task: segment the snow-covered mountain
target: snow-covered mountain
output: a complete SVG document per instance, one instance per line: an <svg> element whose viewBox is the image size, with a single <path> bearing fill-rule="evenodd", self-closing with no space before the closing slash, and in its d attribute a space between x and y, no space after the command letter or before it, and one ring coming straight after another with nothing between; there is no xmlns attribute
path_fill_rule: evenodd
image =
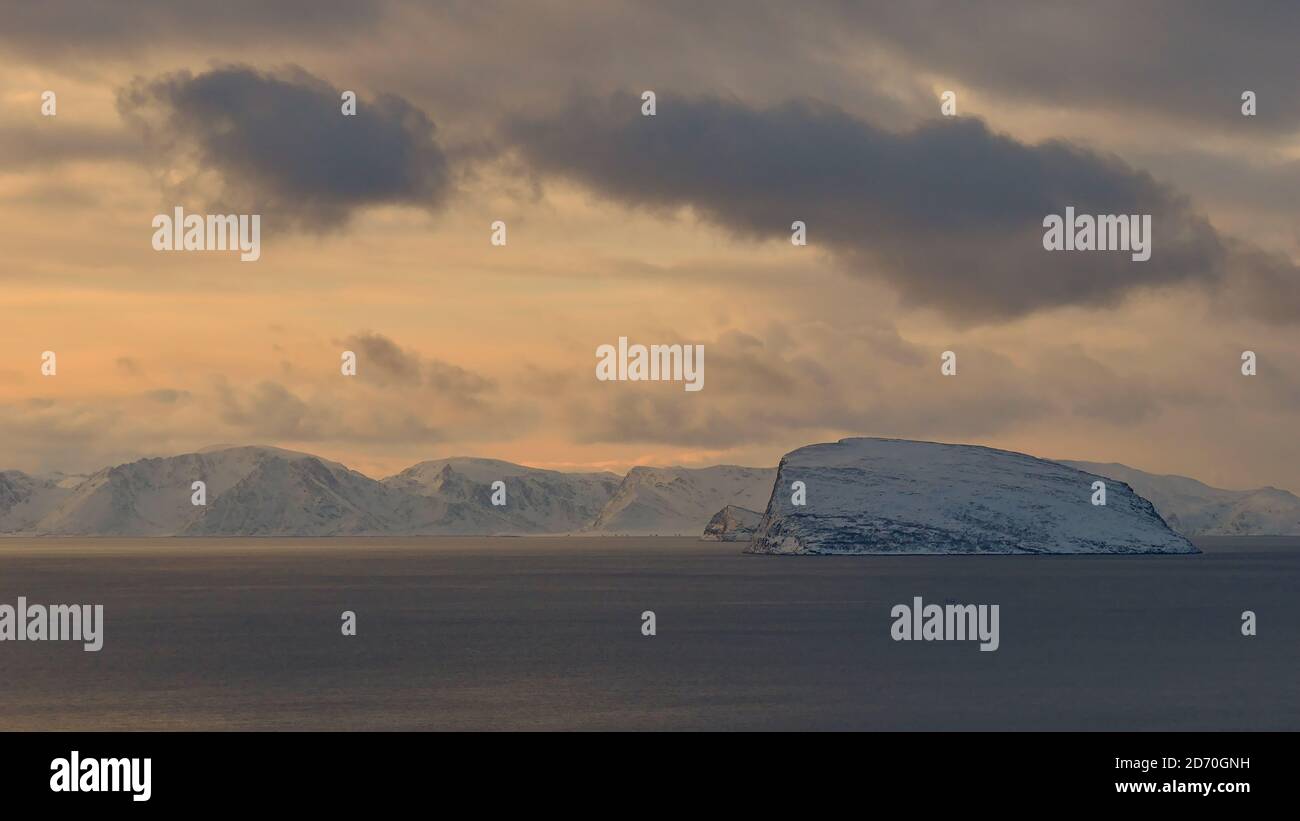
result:
<svg viewBox="0 0 1300 821"><path fill-rule="evenodd" d="M308 454L267 447L222 447L173 457L151 458L103 469L87 477L34 477L15 471L0 472L0 533L39 535L160 536L345 536L560 533L577 531L591 524L623 479L614 473L567 474L485 459L448 459L421 463L380 482L339 464ZM491 483L498 480L506 483L506 506L491 504ZM191 505L192 482L206 482L206 505Z"/></svg>
<svg viewBox="0 0 1300 821"><path fill-rule="evenodd" d="M1172 529L1185 535L1300 535L1300 498L1284 490L1268 487L1249 490L1229 490L1211 487L1189 477L1150 474L1121 464L1063 461L1066 465L1125 482L1141 495L1151 501Z"/></svg>
<svg viewBox="0 0 1300 821"><path fill-rule="evenodd" d="M1 471L0 476L0 533L28 531L41 521L71 493L84 477L75 477L79 480L69 484L65 476L34 477L18 471Z"/></svg>
<svg viewBox="0 0 1300 821"><path fill-rule="evenodd" d="M549 534L698 535L707 528L711 539L744 540L760 511L789 500L788 486L772 496L778 469L719 466L696 469L633 467L624 478L612 473L560 473L491 459L455 458L422 462L380 481L311 454L266 447L221 446L194 453L146 459L106 468L86 476L33 476L17 471L0 471L0 534L91 536L334 536ZM965 518L991 529L999 519L1038 510L1055 511L1059 498L1036 499L1051 483L1025 484L1038 473L1004 476L1007 457L970 465L973 474L991 481L1021 481L1013 497L968 482L952 482L929 448L958 448L1047 464L1031 457L986 449L921 443L897 443L917 447L890 459L868 458L862 485L842 484L846 505L871 488L887 488L887 512L871 494L876 527L884 527L883 518L922 514L938 505L966 504ZM1109 478L1112 510L1129 503L1126 482L1152 501L1174 529L1189 534L1300 534L1300 499L1282 490L1225 491L1181 477L1154 476L1119 465L1062 463L1071 476L1076 467ZM821 490L809 483L809 507L789 512L795 519L825 511ZM192 482L206 482L206 506L191 505ZM507 505L492 505L492 482L505 482ZM768 538L793 523L765 516ZM849 470L808 464L810 472L824 470L844 479ZM801 465L788 459L811 449L801 449L788 456L781 469L789 471ZM891 440L844 440L848 442L887 442Z"/></svg>
<svg viewBox="0 0 1300 821"><path fill-rule="evenodd" d="M716 514L705 527L702 537L703 540L719 541L736 541L747 542L751 540L763 517L762 513L733 505L728 505Z"/></svg>
<svg viewBox="0 0 1300 821"><path fill-rule="evenodd" d="M725 465L696 469L677 467L663 468L635 467L630 470L613 496L591 525L590 530L604 533L634 535L699 535L706 523L723 507L731 505L754 509L763 507L771 493L775 469Z"/></svg>
<svg viewBox="0 0 1300 821"><path fill-rule="evenodd" d="M338 463L305 454L268 448L235 448L202 455L209 470L207 507L190 507L197 512L176 535L189 536L369 536L401 533L394 516L403 498L376 481Z"/></svg>
<svg viewBox="0 0 1300 821"><path fill-rule="evenodd" d="M615 473L566 473L527 467L499 460L462 457L422 462L382 481L383 485L410 498L403 504L399 519L407 523L410 532L458 534L499 533L503 534L572 533L592 523L623 480ZM505 486L505 506L491 505L492 483L501 480Z"/></svg>
<svg viewBox="0 0 1300 821"><path fill-rule="evenodd" d="M5 511L0 500L0 517L6 531L42 535L147 536L312 535L321 536L387 532L385 513L395 505L395 499L382 485L339 464L307 454L267 447L233 447L169 457L144 459L99 471L73 484L65 478L51 487L48 482L39 493L41 516L25 515L22 506ZM206 483L206 506L191 505L192 482ZM38 506L28 502L28 512Z"/></svg>
<svg viewBox="0 0 1300 821"><path fill-rule="evenodd" d="M1092 505L1094 474L1023 454L981 447L883 439L860 438L799 448L782 458L771 499L748 551L762 553L813 554L988 553L1195 553L1197 548L1167 526L1152 506L1121 481L1107 480L1106 504ZM793 504L792 483L804 482L807 504Z"/></svg>

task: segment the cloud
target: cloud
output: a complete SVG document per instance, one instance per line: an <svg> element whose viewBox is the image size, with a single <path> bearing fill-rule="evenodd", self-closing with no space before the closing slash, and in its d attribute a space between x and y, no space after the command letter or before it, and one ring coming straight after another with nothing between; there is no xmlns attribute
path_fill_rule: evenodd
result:
<svg viewBox="0 0 1300 821"><path fill-rule="evenodd" d="M164 404L175 404L179 402L186 401L191 398L191 394L188 390L166 389L158 389L146 392L145 396L153 401Z"/></svg>
<svg viewBox="0 0 1300 821"><path fill-rule="evenodd" d="M258 384L244 395L219 382L217 393L220 420L229 426L261 437L268 437L279 440L314 441L321 439L326 415L321 407L313 407L279 383L266 381Z"/></svg>
<svg viewBox="0 0 1300 821"><path fill-rule="evenodd" d="M1289 132L1300 128L1300 86L1294 82L1295 42L1300 26L1300 6L1286 0L1231 4L1202 0L1102 0L1085 4L1046 0L1001 0L994 10L981 5L922 0L905 3L874 3L856 7L814 4L804 12L818 23L852 33L865 48L883 49L931 74L942 74L978 91L987 89L1017 100L1110 111L1118 115L1155 116L1225 134L1241 135L1249 131ZM1240 114L1241 93L1247 89L1259 94L1259 115L1246 121Z"/></svg>
<svg viewBox="0 0 1300 821"><path fill-rule="evenodd" d="M188 452L218 442L277 445L327 454L353 449L372 457L419 460L425 447L448 441L502 441L529 429L533 406L498 395L496 382L468 369L405 349L381 333L365 333L325 347L316 342L303 356L333 367L304 367L276 375L273 366L260 374L237 371L227 374L193 375L192 384L145 386L129 392L73 392L0 401L0 470L14 468L31 471L92 469L145 456ZM359 353L359 375L347 378L338 372L338 344L346 344ZM151 370L127 356L114 360L113 384L132 367L135 380L146 381Z"/></svg>
<svg viewBox="0 0 1300 821"><path fill-rule="evenodd" d="M338 343L358 354L359 370L363 369L380 384L396 383L419 384L421 380L421 362L418 354L404 350L386 336L377 333L363 332L349 337Z"/></svg>
<svg viewBox="0 0 1300 821"><path fill-rule="evenodd" d="M294 66L271 74L245 66L227 66L196 75L183 71L150 80L138 80L118 93L118 110L142 135L161 161L160 177L179 180L176 193L200 196L218 210L262 214L268 230L283 226L320 230L341 226L360 207L380 205L404 205L434 209L443 202L450 188L449 162L435 138L435 125L423 111L396 95L359 96L356 116L342 116L341 90Z"/></svg>
<svg viewBox="0 0 1300 821"><path fill-rule="evenodd" d="M286 41L317 42L330 35L341 36L362 34L381 18L381 3L364 0L280 0L271 4L260 0L225 0L215 4L206 0L164 0L160 2L109 4L86 3L82 0L45 0L25 5L21 13L8 14L0 31L0 46L47 60L51 54L69 53L78 55L106 53L132 57L140 51L180 43L209 43L229 45L232 39L245 44L251 41L266 40L283 45Z"/></svg>
<svg viewBox="0 0 1300 821"><path fill-rule="evenodd" d="M1038 380L1002 355L975 345L960 345L960 377L949 378L939 375L940 348L927 348L890 333L862 334L827 328L774 329L759 334L730 330L705 343L705 389L686 393L680 383L593 383L569 403L563 415L576 443L650 444L723 449L787 442L801 443L848 434L960 439L1010 431L1062 409L1049 381ZM841 364L846 362L870 363L847 370Z"/></svg>
<svg viewBox="0 0 1300 821"><path fill-rule="evenodd" d="M1291 323L1300 319L1300 269L1286 256L1278 252L1264 251L1239 240L1228 240L1231 256L1231 274L1225 283L1224 306L1275 323Z"/></svg>
<svg viewBox="0 0 1300 821"><path fill-rule="evenodd" d="M426 358L415 352L404 350L388 337L377 333L365 332L350 336L339 343L358 354L358 377L364 376L381 385L433 389L442 398L461 403L474 403L481 395L496 390L495 381L461 367L432 358Z"/></svg>
<svg viewBox="0 0 1300 821"><path fill-rule="evenodd" d="M936 119L904 133L885 131L828 104L801 100L758 109L732 99L659 96L657 117L642 117L639 98L620 92L602 99L580 97L552 115L510 118L503 127L504 136L539 174L572 179L614 200L667 213L684 208L744 239L787 241L792 220L805 221L810 245L829 249L841 266L856 274L884 277L909 305L934 308L964 322L993 322L1060 306L1112 307L1135 289L1176 284L1219 285L1229 281L1252 294L1273 284L1280 259L1265 267L1246 245L1222 237L1183 195L1116 159L1057 140L1031 145L995 133L976 118ZM1137 264L1124 252L1050 252L1042 249L1043 218L1071 206L1086 214L1152 214L1152 259ZM1300 317L1300 300L1286 297L1267 310L1269 319L1292 320Z"/></svg>

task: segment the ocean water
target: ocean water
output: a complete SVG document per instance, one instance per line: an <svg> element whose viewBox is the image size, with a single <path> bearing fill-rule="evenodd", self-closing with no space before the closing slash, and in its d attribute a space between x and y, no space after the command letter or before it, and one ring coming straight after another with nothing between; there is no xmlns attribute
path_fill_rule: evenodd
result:
<svg viewBox="0 0 1300 821"><path fill-rule="evenodd" d="M1300 720L1300 539L1201 539L1202 555L1135 557L948 556L788 557L742 555L740 545L675 538L444 538L381 540L0 540L0 602L104 604L104 648L93 654L74 642L0 642L0 729L450 729L845 729L1298 730ZM890 609L918 595L927 603L999 604L1000 648L980 653L976 642L893 641ZM1241 611L1257 613L1258 636L1241 636ZM341 612L357 613L357 636L341 636ZM655 611L658 635L642 636L641 613Z"/></svg>

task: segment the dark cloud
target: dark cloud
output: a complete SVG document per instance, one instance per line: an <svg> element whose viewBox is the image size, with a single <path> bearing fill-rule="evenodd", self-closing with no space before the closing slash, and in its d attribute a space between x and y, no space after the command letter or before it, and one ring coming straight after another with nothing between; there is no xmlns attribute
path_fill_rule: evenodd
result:
<svg viewBox="0 0 1300 821"><path fill-rule="evenodd" d="M389 338L381 334L367 332L353 335L339 342L358 356L358 371L365 370L378 384L399 383L418 385L421 381L421 362L418 354L404 350Z"/></svg>
<svg viewBox="0 0 1300 821"><path fill-rule="evenodd" d="M405 350L383 334L367 332L353 335L340 342L358 356L358 374L377 384L433 389L442 398L462 402L474 402L483 394L495 390L496 385L492 380L459 366L435 359L423 357L416 352Z"/></svg>
<svg viewBox="0 0 1300 821"><path fill-rule="evenodd" d="M1261 250L1241 241L1228 240L1231 256L1231 273L1224 286L1221 296L1223 306L1275 323L1288 323L1300 320L1300 269L1287 257L1281 253Z"/></svg>
<svg viewBox="0 0 1300 821"><path fill-rule="evenodd" d="M1248 4L1192 0L1096 0L1088 4L1058 0L1000 0L990 3L811 0L794 9L778 0L733 0L540 4L521 2L425 3L414 0L226 0L218 4L189 0L99 4L76 0L43 0L8 16L0 32L0 46L45 62L107 54L129 58L151 50L208 48L227 54L270 44L298 57L316 50L330 60L352 55L373 76L399 77L461 110L537 94L539 89L677 86L783 97L811 91L894 124L933 104L932 80L955 82L981 96L1150 117L1163 117L1232 135L1300 129L1300 86L1292 82L1300 6L1288 0L1257 0ZM1247 88L1260 94L1259 115L1248 122L1239 115L1240 93ZM411 40L438 47L411 50Z"/></svg>
<svg viewBox="0 0 1300 821"><path fill-rule="evenodd" d="M218 384L219 413L221 421L233 428L277 439L297 441L312 441L321 439L325 414L279 383L265 381L258 384L244 395L222 383Z"/></svg>
<svg viewBox="0 0 1300 821"><path fill-rule="evenodd" d="M295 67L269 74L244 66L228 66L197 75L185 71L135 83L119 93L118 107L123 116L140 130L165 167L159 171L186 179L181 187L205 196L214 208L261 214L269 231L286 225L318 229L344 224L354 209L371 205L400 204L430 208L440 205L450 187L448 162L435 137L435 126L425 113L397 95L367 96L360 91L356 116L341 115L341 90ZM207 188L203 176L215 173L220 179L214 191Z"/></svg>
<svg viewBox="0 0 1300 821"><path fill-rule="evenodd" d="M475 397L480 394L494 390L495 384L492 380L461 367L434 359L426 363L424 373L426 384L441 394L465 397Z"/></svg>
<svg viewBox="0 0 1300 821"><path fill-rule="evenodd" d="M190 392L186 390L170 389L158 389L147 392L145 396L152 401L164 404L176 404L176 403L189 400L192 396Z"/></svg>
<svg viewBox="0 0 1300 821"><path fill-rule="evenodd" d="M807 222L810 245L829 249L849 271L886 277L910 305L936 308L964 321L979 322L1021 316L1039 309L1070 305L1109 306L1136 288L1182 283L1217 284L1230 279L1252 293L1268 283L1272 269L1261 272L1237 244L1222 238L1186 197L1116 159L1055 140L1032 146L990 131L979 119L965 118L934 120L906 133L887 132L824 103L802 101L757 109L731 99L659 97L658 116L642 117L638 97L622 92L603 99L580 98L550 116L511 119L503 129L507 139L539 173L573 179L613 199L666 212L684 207L744 238L787 241L792 220ZM1069 206L1081 214L1152 214L1154 242L1150 261L1133 262L1127 252L1048 252L1042 248L1043 218ZM1300 300L1274 305L1273 318L1297 318Z"/></svg>

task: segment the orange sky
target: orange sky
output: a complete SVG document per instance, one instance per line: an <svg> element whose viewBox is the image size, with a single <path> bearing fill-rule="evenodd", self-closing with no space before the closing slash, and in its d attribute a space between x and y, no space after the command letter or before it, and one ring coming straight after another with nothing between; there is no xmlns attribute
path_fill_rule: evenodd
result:
<svg viewBox="0 0 1300 821"><path fill-rule="evenodd" d="M1055 306L993 321L969 322L903 298L890 281L822 246L814 223L808 248L791 246L788 232L755 237L725 227L692 207L655 208L616 199L576 180L540 175L513 151L489 149L503 118L547 109L573 94L643 89L719 95L759 107L809 95L892 132L938 117L938 93L955 87L963 115L1029 146L1054 137L1115 155L1188 196L1219 231L1292 259L1300 249L1296 215L1253 179L1294 173L1297 143L1291 129L1245 131L1190 124L1182 114L1033 95L918 58L829 20L786 21L755 11L720 39L708 18L680 27L643 6L634 12L660 39L638 35L622 50L602 39L630 24L612 11L574 13L567 27L516 6L501 20L466 11L440 15L403 4L379 4L375 17L323 19L297 36L270 19L262 33L203 31L191 19L155 20L147 43L119 29L50 47L36 23L0 38L0 279L0 469L79 471L221 443L258 443L307 450L380 477L427 458L472 454L561 469L625 469L632 464L772 464L794 447L851 434L984 443L1050 457L1113 461L1235 488L1271 484L1300 491L1300 451L1294 425L1300 393L1300 334L1294 324L1221 309L1225 294L1200 287L1135 288L1105 307ZM376 202L350 206L341 224L303 226L266 212L261 260L245 264L229 253L157 253L150 246L152 216L180 205L201 213L228 179L221 168L164 155L122 110L119 94L134 81L234 63L271 73L291 64L334 89L356 89L363 109L390 93L429 116L452 170L445 197L436 203ZM594 379L595 348L624 335L634 342L705 344L706 389L689 394L678 384L599 383ZM339 354L347 348L364 352L354 380L339 374ZM1247 348L1260 353L1260 376L1241 377L1238 355ZM509 226L507 247L489 245L489 224L500 218ZM958 377L939 376L939 354L958 351ZM58 115L41 117L41 91L57 92ZM41 376L40 356L57 352L58 376ZM1227 190L1219 175L1244 181Z"/></svg>

